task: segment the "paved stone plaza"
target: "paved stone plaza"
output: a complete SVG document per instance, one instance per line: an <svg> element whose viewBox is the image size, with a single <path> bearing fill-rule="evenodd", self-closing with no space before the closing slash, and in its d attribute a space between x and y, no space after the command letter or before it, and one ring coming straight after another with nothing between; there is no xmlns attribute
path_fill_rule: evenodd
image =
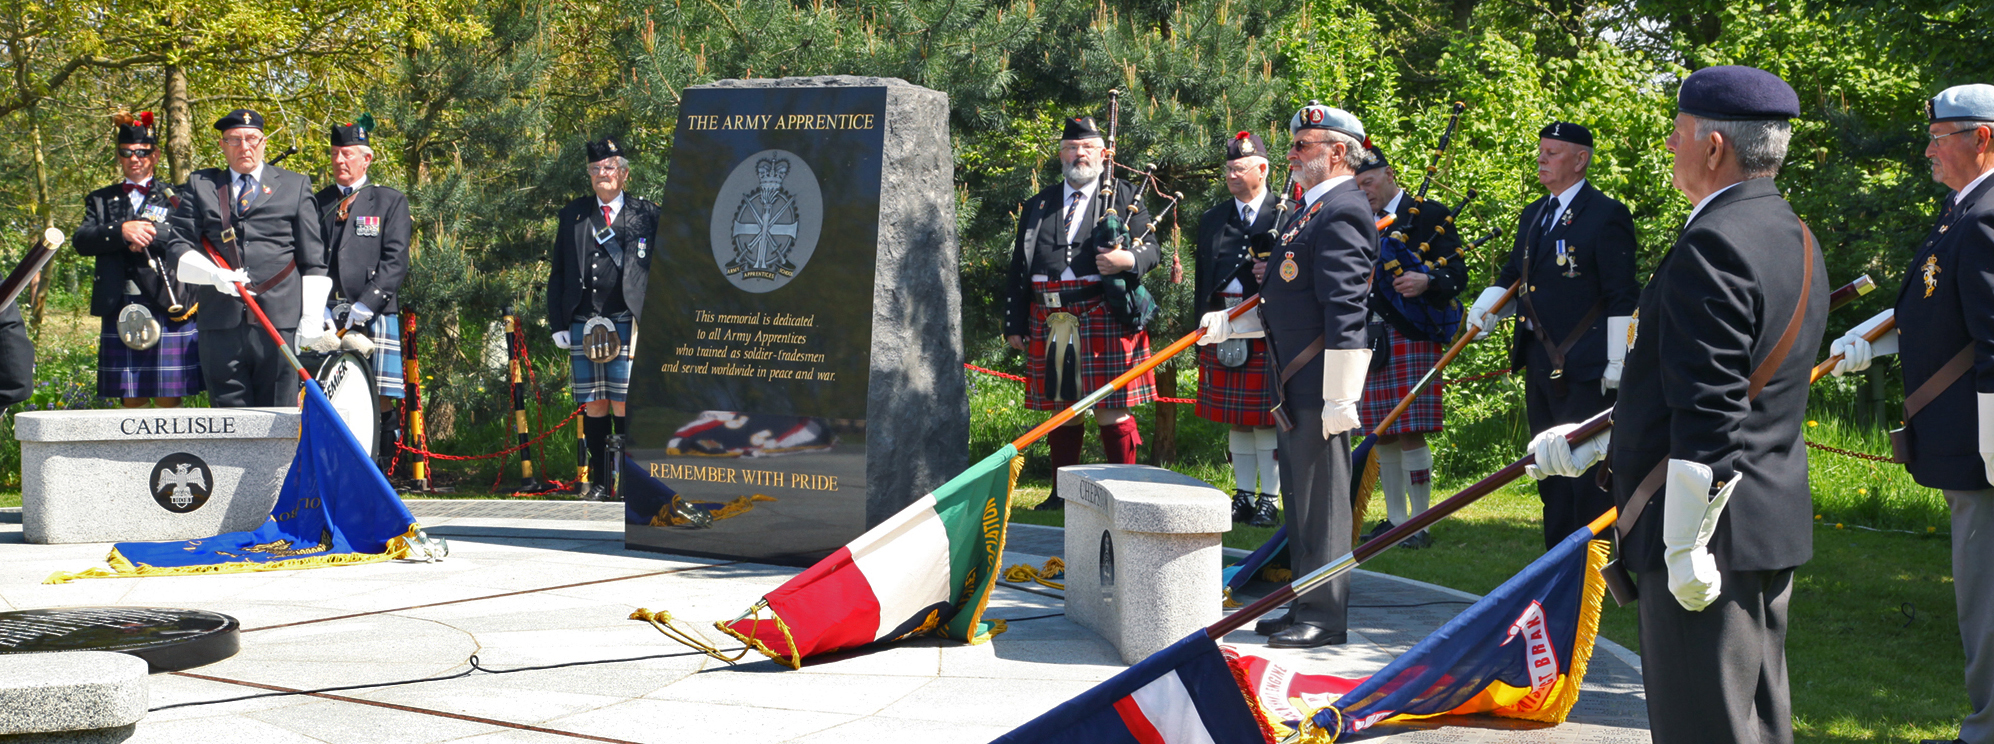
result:
<svg viewBox="0 0 1994 744"><path fill-rule="evenodd" d="M403 562L288 572L39 583L53 572L81 569L102 560L108 545L26 545L17 509L0 514L0 609L92 605L157 606L210 610L236 616L244 627L239 655L208 667L151 677L151 710L124 741L214 744L308 742L788 742L985 742L1123 669L1108 643L1062 617L1059 592L1036 585L1006 585L993 596L988 616L1012 619L1011 631L980 647L926 640L824 660L790 672L757 657L729 666L689 651L627 615L636 607L665 610L710 630L710 621L734 617L796 569L626 551L618 505L555 502L409 501L430 534L449 538L452 557L440 563ZM1377 730L1357 739L1420 742L1646 742L1645 717L1636 662L1625 650L1602 639L1572 721L1558 727L1477 717ZM1373 672L1464 607L1472 595L1362 571L1353 589L1351 644L1305 652L1271 652L1245 631L1226 640L1304 671L1356 676ZM1014 525L1006 563L1039 562L1062 551L1057 529ZM307 695L280 693L344 686L369 686Z"/></svg>

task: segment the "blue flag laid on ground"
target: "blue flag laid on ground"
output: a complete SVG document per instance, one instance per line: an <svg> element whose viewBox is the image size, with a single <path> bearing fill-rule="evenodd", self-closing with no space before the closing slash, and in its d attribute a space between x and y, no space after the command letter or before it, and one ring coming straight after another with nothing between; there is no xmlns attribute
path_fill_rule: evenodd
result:
<svg viewBox="0 0 1994 744"><path fill-rule="evenodd" d="M1263 744L1271 740L1271 731L1263 729L1219 647L1201 630L997 739L993 744L1174 744L1182 741L1219 744Z"/></svg>
<svg viewBox="0 0 1994 744"><path fill-rule="evenodd" d="M417 535L415 519L332 407L317 381L307 381L298 447L270 517L254 531L229 533L195 540L117 543L107 558L108 568L95 568L76 573L57 572L44 583L61 583L78 578L141 577L300 569L374 562L411 556Z"/></svg>

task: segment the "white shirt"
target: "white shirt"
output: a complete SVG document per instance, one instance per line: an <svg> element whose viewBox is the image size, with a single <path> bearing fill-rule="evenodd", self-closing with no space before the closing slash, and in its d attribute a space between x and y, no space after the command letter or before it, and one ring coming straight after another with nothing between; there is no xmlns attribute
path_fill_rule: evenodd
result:
<svg viewBox="0 0 1994 744"><path fill-rule="evenodd" d="M368 182L368 178L364 175L353 184L349 186L343 186L339 187L343 196L349 195L364 187Z"/></svg>
<svg viewBox="0 0 1994 744"><path fill-rule="evenodd" d="M1579 181L1556 195L1558 207L1552 214L1552 224L1555 225L1561 219L1585 184L1587 179L1580 179Z"/></svg>
<svg viewBox="0 0 1994 744"><path fill-rule="evenodd" d="M1396 192L1394 196L1376 216L1382 218L1384 215L1395 214L1404 197L1404 191L1401 189Z"/></svg>
<svg viewBox="0 0 1994 744"><path fill-rule="evenodd" d="M1099 181L1091 181L1084 187L1077 189L1069 183L1063 183L1062 201L1059 206L1062 221L1067 217L1067 206L1076 192L1083 195L1076 209L1077 213L1066 229L1066 244L1080 243L1086 209L1095 197L1099 187Z"/></svg>
<svg viewBox="0 0 1994 744"><path fill-rule="evenodd" d="M241 189L244 184L243 179L243 174L231 170L231 194L238 202L242 197ZM256 183L260 186L267 186L263 179L265 167L264 163L259 162L254 169L248 175L255 179Z"/></svg>
<svg viewBox="0 0 1994 744"><path fill-rule="evenodd" d="M610 210L610 216L609 223L614 224L625 204L625 195L621 192L611 201L606 203L601 201L598 196L598 213L602 207L607 206Z"/></svg>
<svg viewBox="0 0 1994 744"><path fill-rule="evenodd" d="M1700 212L1712 200L1719 195L1743 182L1743 181L1723 187L1717 190L1708 195L1697 204L1693 209L1685 223L1685 227L1692 222Z"/></svg>
<svg viewBox="0 0 1994 744"><path fill-rule="evenodd" d="M140 191L126 193L127 198L130 203L135 215L140 212L144 203L149 186L153 179L148 178L141 182L133 181L127 179L123 182L141 187Z"/></svg>
<svg viewBox="0 0 1994 744"><path fill-rule="evenodd" d="M1951 197L1954 205L1957 205L1964 196L1970 193L1991 175L1994 175L1994 170L1990 170L1977 177L1963 188L1955 192Z"/></svg>
<svg viewBox="0 0 1994 744"><path fill-rule="evenodd" d="M1354 176L1346 175L1331 178L1307 190L1304 195L1304 209L1312 207L1316 201L1329 191L1344 182L1352 180Z"/></svg>

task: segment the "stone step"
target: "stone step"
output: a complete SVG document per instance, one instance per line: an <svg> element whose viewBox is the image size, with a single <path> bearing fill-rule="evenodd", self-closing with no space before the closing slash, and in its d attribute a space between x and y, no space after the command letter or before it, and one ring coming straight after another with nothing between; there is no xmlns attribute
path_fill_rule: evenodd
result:
<svg viewBox="0 0 1994 744"><path fill-rule="evenodd" d="M0 734L47 734L61 732L81 732L132 726L146 714L149 700L148 666L143 660L126 654L101 651L79 652L0 654Z"/></svg>

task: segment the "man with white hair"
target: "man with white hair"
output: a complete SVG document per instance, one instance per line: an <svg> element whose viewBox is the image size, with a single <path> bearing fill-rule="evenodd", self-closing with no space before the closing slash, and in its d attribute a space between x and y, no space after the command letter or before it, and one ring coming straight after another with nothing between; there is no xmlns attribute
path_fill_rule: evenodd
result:
<svg viewBox="0 0 1994 744"><path fill-rule="evenodd" d="M247 290L285 340L303 348L333 330L323 311L333 285L325 263L321 224L309 177L265 163L265 118L255 110L236 109L215 123L227 167L194 171L173 210L165 248L183 282L203 286L194 294L200 310L196 319L201 369L214 406L296 406L300 378L240 298L238 285ZM210 259L212 249L225 264Z"/></svg>
<svg viewBox="0 0 1994 744"><path fill-rule="evenodd" d="M1147 359L1150 353L1147 331L1120 318L1110 306L1105 279L1128 273L1138 278L1159 263L1159 252L1147 210L1140 209L1134 186L1107 173L1105 141L1091 117L1072 117L1064 121L1059 152L1063 178L1021 204L1021 216L1006 287L1004 328L1007 344L1027 355L1026 407L1035 410L1061 410ZM1098 402L1093 410L1106 459L1111 463L1135 463L1140 439L1136 421L1127 409L1155 400L1154 374L1147 374ZM1077 417L1047 436L1056 483L1056 469L1079 463L1084 435L1084 419ZM1107 208L1115 210L1128 232L1119 235L1104 220ZM1034 508L1042 510L1062 508L1055 484L1054 493Z"/></svg>
<svg viewBox="0 0 1994 744"><path fill-rule="evenodd" d="M335 324L366 335L373 345L370 360L381 401L383 439L391 442L397 418L392 405L405 396L398 312L398 291L407 274L412 223L406 197L401 191L372 182L368 174L374 154L369 141L375 124L370 114L362 114L355 122L331 126L330 145L334 184L315 194L327 247L330 276L334 279L333 307L345 307L345 317L334 317ZM375 451L392 457L394 447L390 444Z"/></svg>
<svg viewBox="0 0 1994 744"><path fill-rule="evenodd" d="M1641 653L1652 740L1660 744L1791 743L1792 717L1784 649L1795 568L1810 559L1813 528L1804 429L1811 371L1826 323L1829 288L1822 252L1774 183L1800 106L1792 88L1772 73L1739 65L1699 69L1682 82L1669 148L1674 155L1673 184L1695 205L1682 232L1641 294L1611 431L1571 447L1572 424L1553 427L1535 438L1533 475L1574 476L1608 456L1621 541L1618 565L1638 574Z"/></svg>
<svg viewBox="0 0 1994 744"><path fill-rule="evenodd" d="M607 442L613 427L615 434L626 435L629 430L625 409L636 324L643 308L651 255L656 243L658 208L654 203L623 191L630 175L626 149L614 138L587 143L587 175L593 194L574 199L559 212L554 245L550 256L547 307L555 345L571 352L571 387L575 400L585 406L582 424L590 481L583 494L584 500L611 501L622 499L610 489L617 463L607 462Z"/></svg>
<svg viewBox="0 0 1994 744"><path fill-rule="evenodd" d="M1539 131L1537 177L1549 194L1522 209L1511 252L1493 286L1484 289L1464 318L1482 329L1477 338L1486 338L1498 318L1489 311L1509 287L1520 282L1514 299L1502 308L1500 315L1523 314L1512 337L1510 368L1525 371L1526 414L1533 434L1557 425L1578 423L1613 405L1622 374L1631 318L1641 286L1635 276L1637 241L1632 215L1624 204L1595 188L1585 176L1593 156L1594 137L1588 128L1569 122L1553 122ZM1609 509L1613 500L1597 482L1595 471L1568 478L1547 478L1539 482L1544 543L1547 550Z"/></svg>
<svg viewBox="0 0 1994 744"><path fill-rule="evenodd" d="M1972 84L1948 88L1926 102L1929 142L1924 154L1931 162L1933 179L1949 187L1934 227L1912 261L1894 307L1857 326L1832 344L1831 353L1844 356L1833 372L1837 376L1868 367L1875 356L1901 351L1905 386L1904 429L1893 433L1893 445L1902 444L1898 459L1920 485L1942 490L1951 507L1953 576L1965 661L1966 689L1971 709L1952 744L1994 744L1994 560L1994 436L1994 177L1994 85ZM1897 327L1872 343L1862 337L1885 321L1894 320ZM1947 740L1925 740L1925 744L1947 744Z"/></svg>
<svg viewBox="0 0 1994 744"><path fill-rule="evenodd" d="M1229 426L1228 447L1236 485L1232 506L1232 521L1265 528L1278 524L1278 492L1277 436L1271 411L1275 405L1264 339L1255 334L1236 335L1223 344L1198 347L1199 382L1196 415ZM1268 187L1269 165L1265 143L1258 134L1242 131L1226 143L1223 179L1231 196L1208 209L1199 219L1193 268L1194 310L1201 313L1226 310L1259 292L1260 283L1254 273L1254 244L1270 243L1275 236L1278 198Z"/></svg>
<svg viewBox="0 0 1994 744"><path fill-rule="evenodd" d="M1358 408L1371 356L1366 332L1367 298L1379 240L1367 197L1353 182L1355 169L1368 161L1362 124L1350 113L1312 101L1291 117L1288 159L1295 182L1305 191L1267 262L1257 267L1262 285L1260 313L1229 322L1225 312L1208 312L1200 321L1207 334L1199 343L1212 344L1263 329L1271 342L1275 379L1280 473L1293 569L1299 577L1351 550L1352 523L1349 431L1360 426ZM1268 636L1271 648L1310 648L1346 642L1349 579L1347 575L1296 599L1287 615L1258 622L1255 631Z"/></svg>

